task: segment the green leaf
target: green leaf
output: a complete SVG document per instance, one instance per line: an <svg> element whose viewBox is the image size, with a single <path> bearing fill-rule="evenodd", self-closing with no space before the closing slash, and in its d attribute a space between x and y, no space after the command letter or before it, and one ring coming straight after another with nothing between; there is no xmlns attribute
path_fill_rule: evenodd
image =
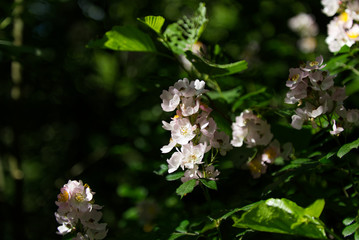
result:
<svg viewBox="0 0 359 240"><path fill-rule="evenodd" d="M272 198L258 204L246 212L239 218L233 217L234 221L234 227L243 228L248 228L259 231L278 233L294 235L318 239L326 239L325 227L321 221L316 217L321 214L320 210L323 203L320 199L318 203L315 203L308 208L304 208L300 207L295 203L287 199L274 199ZM315 215L311 215L314 211Z"/></svg>
<svg viewBox="0 0 359 240"><path fill-rule="evenodd" d="M140 18L136 19L138 20L146 25L152 29L159 34L161 33L161 29L165 21L165 18L161 16L147 16L143 18Z"/></svg>
<svg viewBox="0 0 359 240"><path fill-rule="evenodd" d="M341 147L337 153L337 155L340 159L341 158L349 152L354 148L358 148L359 146L359 137L358 139L350 143L346 144Z"/></svg>
<svg viewBox="0 0 359 240"><path fill-rule="evenodd" d="M170 174L166 176L166 180L169 181L173 181L179 179L184 176L184 172L175 172L177 173Z"/></svg>
<svg viewBox="0 0 359 240"><path fill-rule="evenodd" d="M187 231L187 229L190 223L188 220L183 220L183 222L182 220L180 224L176 229L176 231L182 233L186 233Z"/></svg>
<svg viewBox="0 0 359 240"><path fill-rule="evenodd" d="M223 99L229 104L230 104L234 101L240 96L240 92L241 92L243 88L242 86L239 86L230 90L219 92L211 91L206 93L210 98L212 100Z"/></svg>
<svg viewBox="0 0 359 240"><path fill-rule="evenodd" d="M347 226L354 222L355 220L355 218L349 217L351 218L346 218L343 220L343 224L346 226Z"/></svg>
<svg viewBox="0 0 359 240"><path fill-rule="evenodd" d="M277 173L280 173L287 170L290 170L302 167L303 166L314 164L317 164L317 161L314 161L310 159L306 158L300 158L293 160L287 165L280 169Z"/></svg>
<svg viewBox="0 0 359 240"><path fill-rule="evenodd" d="M204 179L199 179L202 184L208 188L215 190L217 190L217 186L216 181Z"/></svg>
<svg viewBox="0 0 359 240"><path fill-rule="evenodd" d="M233 104L232 109L233 112L240 106L242 105L244 101L258 95L263 94L266 92L266 87L264 87L260 89L249 93L244 95L241 97Z"/></svg>
<svg viewBox="0 0 359 240"><path fill-rule="evenodd" d="M207 74L213 78L221 77L231 75L238 73L247 69L247 62L244 60L238 61L233 63L225 64L218 64L212 63L205 59L194 54L190 51L186 51L186 55L189 60L190 60L197 70L203 74Z"/></svg>
<svg viewBox="0 0 359 240"><path fill-rule="evenodd" d="M162 175L166 172L168 171L168 166L165 164L161 164L160 167L160 169L156 171L157 170L153 171L153 172L158 175Z"/></svg>
<svg viewBox="0 0 359 240"><path fill-rule="evenodd" d="M189 18L186 16L179 20L175 23L169 25L163 33L165 40L164 42L166 47L167 47L173 52L178 55L184 54L186 50L191 49L194 43L198 40L202 33L208 20L206 17L206 8L204 3L200 3L199 7L193 17Z"/></svg>
<svg viewBox="0 0 359 240"><path fill-rule="evenodd" d="M168 240L174 240L178 238L183 236L187 236L187 234L185 233L179 233L175 232L177 233L172 233L170 237L169 236Z"/></svg>
<svg viewBox="0 0 359 240"><path fill-rule="evenodd" d="M126 26L114 26L110 31L106 32L105 36L101 39L92 41L89 42L88 47L93 48L102 48L109 49L117 51L122 51L145 52L157 52L153 42L149 36L138 29L134 27Z"/></svg>
<svg viewBox="0 0 359 240"><path fill-rule="evenodd" d="M193 191L193 190L196 185L197 179L192 179L188 181L179 186L176 190L176 193L181 196L181 198L185 195Z"/></svg>
<svg viewBox="0 0 359 240"><path fill-rule="evenodd" d="M354 240L359 240L359 231L357 230L354 235Z"/></svg>
<svg viewBox="0 0 359 240"><path fill-rule="evenodd" d="M343 236L346 237L351 235L358 229L359 225L359 223L355 222L355 223L344 228L342 232Z"/></svg>
<svg viewBox="0 0 359 240"><path fill-rule="evenodd" d="M324 208L325 203L324 199L319 199L315 201L315 202L305 209L305 214L310 215L308 216L313 216L317 218L320 216Z"/></svg>

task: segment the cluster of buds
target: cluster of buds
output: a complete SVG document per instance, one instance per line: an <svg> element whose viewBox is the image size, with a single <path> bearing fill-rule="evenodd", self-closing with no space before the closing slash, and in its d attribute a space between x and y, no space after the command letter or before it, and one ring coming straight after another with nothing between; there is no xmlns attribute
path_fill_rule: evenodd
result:
<svg viewBox="0 0 359 240"><path fill-rule="evenodd" d="M315 36L316 37L318 33L318 26L315 20L314 16L311 15L306 13L301 13L293 17L288 20L288 25L290 29L298 34L300 38L299 37L298 43L297 43L300 50L305 53L309 53L314 51L316 47L317 43Z"/></svg>
<svg viewBox="0 0 359 240"><path fill-rule="evenodd" d="M169 144L161 148L162 153L169 153L174 147L177 151L172 154L171 158L167 160L169 173L175 172L179 167L185 170L184 176L181 180L185 182L191 179L205 178L215 180L219 173L213 166L214 157L207 163L203 161L205 153L209 152L211 149L216 151L215 156L218 152L223 156L232 148L229 142L229 137L223 132L219 132L216 124L214 120L210 115L212 109L201 101L202 94L206 92L204 81L197 80L189 82L185 77L183 80L179 80L167 90L163 90L161 96L162 102L161 106L164 111L171 112L176 110L176 114L172 119L170 123L163 121L163 128L171 132L171 138ZM203 170L198 169L200 164Z"/></svg>
<svg viewBox="0 0 359 240"><path fill-rule="evenodd" d="M240 147L244 144L249 148L257 147L258 151L254 157L250 158L246 165L251 172L253 178L257 178L266 172L268 165L274 163L275 159L279 157L284 157L281 153L280 145L279 141L275 140L272 141L273 135L270 129L270 125L264 120L255 115L252 110L246 110L243 111L240 115L236 117L235 122L232 123L232 139L231 144L235 147Z"/></svg>
<svg viewBox="0 0 359 240"><path fill-rule="evenodd" d="M301 67L297 68L291 68L286 85L291 90L286 94L285 103L290 104L297 104L302 107L296 109L295 113L292 117L291 126L296 129L301 129L303 124L307 121L311 122L313 128L322 127L332 126L331 134L336 135L343 131L344 124L352 124L359 120L359 110L346 110L343 105L343 102L347 97L345 93L345 87L338 87L334 86L334 80L335 76L329 74L329 72L322 70L325 67L322 56L318 56L315 61L310 61Z"/></svg>
<svg viewBox="0 0 359 240"><path fill-rule="evenodd" d="M330 52L336 52L340 50L344 45L351 47L355 42L359 41L359 0L321 0L322 4L324 7L323 12L328 16L332 16L336 15L331 21L328 25L328 36L326 39L326 43L328 44Z"/></svg>
<svg viewBox="0 0 359 240"><path fill-rule="evenodd" d="M93 203L94 201L93 197L94 193L87 184L83 185L82 181L73 181L69 180L68 183L63 186L60 193L57 197L58 201L55 202L59 209L55 213L56 220L60 225L58 228L58 234L63 235L71 234L75 240L91 240L104 239L107 234L106 223L99 223L99 221L102 217L102 213L99 211L102 207Z"/></svg>

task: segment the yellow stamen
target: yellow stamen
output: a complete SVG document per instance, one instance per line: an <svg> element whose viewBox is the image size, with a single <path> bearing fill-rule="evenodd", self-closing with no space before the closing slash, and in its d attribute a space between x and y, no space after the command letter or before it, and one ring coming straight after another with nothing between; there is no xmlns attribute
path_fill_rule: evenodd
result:
<svg viewBox="0 0 359 240"><path fill-rule="evenodd" d="M349 17L348 13L344 12L343 13L339 15L339 20L345 22L347 22L349 18Z"/></svg>
<svg viewBox="0 0 359 240"><path fill-rule="evenodd" d="M314 61L313 61L308 64L312 67L320 64L318 63L320 62Z"/></svg>
<svg viewBox="0 0 359 240"><path fill-rule="evenodd" d="M184 127L181 127L180 130L181 135L187 135L188 133L188 128Z"/></svg>
<svg viewBox="0 0 359 240"><path fill-rule="evenodd" d="M78 202L82 202L84 200L84 196L80 193L76 193L75 196L75 200Z"/></svg>
<svg viewBox="0 0 359 240"><path fill-rule="evenodd" d="M299 74L297 74L293 75L290 79L289 77L289 80L294 82L298 80L300 76Z"/></svg>
<svg viewBox="0 0 359 240"><path fill-rule="evenodd" d="M69 198L69 195L67 191L65 190L59 194L58 195L58 201L63 202L67 202Z"/></svg>
<svg viewBox="0 0 359 240"><path fill-rule="evenodd" d="M349 38L354 39L358 38L359 37L359 33L358 32L354 33L356 32L350 32L352 33L348 32L347 35Z"/></svg>

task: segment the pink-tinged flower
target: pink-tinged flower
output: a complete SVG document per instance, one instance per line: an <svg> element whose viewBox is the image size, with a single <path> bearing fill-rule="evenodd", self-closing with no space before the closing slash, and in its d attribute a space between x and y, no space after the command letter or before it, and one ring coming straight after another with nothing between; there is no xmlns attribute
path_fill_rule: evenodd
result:
<svg viewBox="0 0 359 240"><path fill-rule="evenodd" d="M211 180L215 181L218 180L217 176L219 176L220 172L216 169L214 169L216 168L212 165L205 167L204 176L205 178Z"/></svg>
<svg viewBox="0 0 359 240"><path fill-rule="evenodd" d="M183 145L186 144L196 136L195 131L197 127L196 125L192 126L188 118L180 118L176 120L172 130L171 131L172 140L179 144Z"/></svg>
<svg viewBox="0 0 359 240"><path fill-rule="evenodd" d="M208 91L208 90L205 89L205 81L201 80L200 80L196 79L198 80L193 81L190 83L190 87L194 88L196 91L196 95L198 96Z"/></svg>
<svg viewBox="0 0 359 240"><path fill-rule="evenodd" d="M333 75L329 75L329 72L323 71L315 71L317 72L312 72L309 74L309 78L311 83L311 88L316 91L323 91L327 90L334 85L334 80L333 80L335 76Z"/></svg>
<svg viewBox="0 0 359 240"><path fill-rule="evenodd" d="M325 67L326 65L325 63L323 66L323 58L322 56L318 56L314 61L308 61L304 67L302 67L302 70L307 71L309 71L321 69Z"/></svg>
<svg viewBox="0 0 359 240"><path fill-rule="evenodd" d="M270 130L270 125L265 121L259 118L250 110L244 110L240 115L236 117L236 121L232 125L232 135L233 137L231 143L234 147L241 147L244 141L247 145L247 147L253 147L259 145L267 145L271 140L273 136Z"/></svg>
<svg viewBox="0 0 359 240"><path fill-rule="evenodd" d="M191 169L189 169L184 172L184 176L181 179L181 180L183 183L188 181L192 179L197 179L202 178L202 173L198 170L198 166L196 165ZM198 185L198 182L197 183Z"/></svg>
<svg viewBox="0 0 359 240"><path fill-rule="evenodd" d="M289 92L287 92L285 99L285 103L290 104L294 104L307 97L308 87L308 83L305 81L301 81L293 87L291 89Z"/></svg>
<svg viewBox="0 0 359 240"><path fill-rule="evenodd" d="M299 130L301 129L304 122L308 118L306 113L301 108L297 108L296 110L296 114L292 116L292 120L291 125L292 127Z"/></svg>
<svg viewBox="0 0 359 240"><path fill-rule="evenodd" d="M210 145L214 148L219 149L220 154L223 156L225 156L227 152L233 149L231 143L230 145L230 140L228 135L225 133L216 131L213 136L213 137L210 141Z"/></svg>
<svg viewBox="0 0 359 240"><path fill-rule="evenodd" d="M168 173L171 173L177 170L181 164L183 160L183 154L181 152L177 151L172 154L171 158L167 160L168 166Z"/></svg>
<svg viewBox="0 0 359 240"><path fill-rule="evenodd" d="M308 76L309 74L310 73L306 72L299 68L290 68L289 71L289 76L287 81L286 82L286 86L290 88L290 89L295 88L297 84L301 82L303 79L304 78Z"/></svg>
<svg viewBox="0 0 359 240"><path fill-rule="evenodd" d="M339 135L343 130L344 132L344 128L340 127L337 127L336 122L337 121L333 120L333 130L330 131L330 134L333 135Z"/></svg>
<svg viewBox="0 0 359 240"><path fill-rule="evenodd" d="M269 164L275 163L274 162L274 160L280 156L280 144L278 140L273 140L269 145L269 146L264 149L262 154L261 157L262 162Z"/></svg>
<svg viewBox="0 0 359 240"><path fill-rule="evenodd" d="M344 100L349 96L346 95L345 88L346 87L336 87L332 90L334 90L332 95L331 96L332 100L337 102L337 104L342 104Z"/></svg>
<svg viewBox="0 0 359 240"><path fill-rule="evenodd" d="M182 113L183 116L190 116L196 114L199 110L200 105L200 101L197 99L192 98L194 97L183 97L182 100L182 104L181 102L180 106Z"/></svg>
<svg viewBox="0 0 359 240"><path fill-rule="evenodd" d="M161 105L162 109L167 112L170 112L175 110L179 104L180 102L180 96L172 91L169 91L163 90L162 95L161 93L160 97L163 101Z"/></svg>
<svg viewBox="0 0 359 240"><path fill-rule="evenodd" d="M178 91L180 96L187 97L192 97L196 95L196 89L190 86L189 80L186 78L182 79L184 80L179 80L174 84L174 88Z"/></svg>
<svg viewBox="0 0 359 240"><path fill-rule="evenodd" d="M82 181L73 181L69 180L68 183L63 186L59 195L58 196L58 201L55 202L59 208L55 215L57 221L60 225L57 234L64 235L71 233L77 233L75 240L76 239L89 239L93 240L102 239L106 236L107 232L106 228L106 224L98 222L102 216L102 213L98 211L103 207L95 204L93 198L94 193L87 184L83 185Z"/></svg>
<svg viewBox="0 0 359 240"><path fill-rule="evenodd" d="M316 118L321 115L325 113L326 111L325 107L322 105L321 105L318 107L317 108L308 102L307 101L305 107L304 111L308 117L312 118Z"/></svg>
<svg viewBox="0 0 359 240"><path fill-rule="evenodd" d="M206 152L207 144L203 144L201 143L197 145L193 145L191 141L190 143L181 147L181 151L183 155L183 157L181 165L182 169L186 168L191 169L196 165L204 163L202 161L202 160L205 153Z"/></svg>
<svg viewBox="0 0 359 240"><path fill-rule="evenodd" d="M334 16L338 10L341 2L340 0L321 0L321 3L323 6L324 7L322 11L324 11L322 12L328 16Z"/></svg>

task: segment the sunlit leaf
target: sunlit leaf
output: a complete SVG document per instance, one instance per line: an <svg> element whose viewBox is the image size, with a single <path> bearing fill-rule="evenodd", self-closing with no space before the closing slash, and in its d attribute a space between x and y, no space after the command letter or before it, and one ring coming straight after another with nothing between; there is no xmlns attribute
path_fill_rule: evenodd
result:
<svg viewBox="0 0 359 240"><path fill-rule="evenodd" d="M161 33L161 29L165 21L165 18L161 16L147 16L143 18L138 18L139 22L140 21L155 31L155 32L160 33Z"/></svg>
<svg viewBox="0 0 359 240"><path fill-rule="evenodd" d="M350 143L346 144L341 147L337 153L337 155L340 159L341 158L349 152L354 148L358 148L359 146L359 137L358 139Z"/></svg>
<svg viewBox="0 0 359 240"><path fill-rule="evenodd" d="M88 47L93 48L102 48L109 49L117 51L123 51L146 52L157 52L153 42L149 36L138 29L134 27L126 26L116 26L111 29L113 30L108 31L102 39L96 40L89 42Z"/></svg>
<svg viewBox="0 0 359 240"><path fill-rule="evenodd" d="M278 233L301 236L318 239L326 239L325 227L320 220L318 220L316 216L320 215L320 209L322 209L323 199L308 208L302 208L295 203L287 199L274 199L272 198L258 204L246 212L242 214L241 218L233 217L234 221L234 227L243 228L248 228L259 231ZM313 210L314 206L316 206L315 212ZM309 214L314 212L315 216Z"/></svg>
<svg viewBox="0 0 359 240"><path fill-rule="evenodd" d="M193 191L193 190L196 185L196 183L197 179L192 179L182 184L176 189L176 193L181 196L181 198L185 195Z"/></svg>
<svg viewBox="0 0 359 240"><path fill-rule="evenodd" d="M199 179L202 184L208 188L215 190L217 190L217 186L216 181L204 179Z"/></svg>
<svg viewBox="0 0 359 240"><path fill-rule="evenodd" d="M214 78L226 76L238 73L247 69L247 62L244 60L238 61L233 63L225 64L218 64L212 63L205 59L196 55L189 51L187 51L186 54L188 59L190 60L197 70L203 74L206 74Z"/></svg>
<svg viewBox="0 0 359 240"><path fill-rule="evenodd" d="M194 43L198 40L202 33L208 20L206 17L206 8L204 3L200 3L199 7L193 17L186 17L186 16L179 20L175 23L169 25L166 29L163 34L165 38L165 46L169 48L173 52L178 55L184 54L186 50L191 49Z"/></svg>
<svg viewBox="0 0 359 240"><path fill-rule="evenodd" d="M355 221L355 218L351 218L353 217L349 218L345 218L343 221L343 223L346 227L347 226L351 224Z"/></svg>
<svg viewBox="0 0 359 240"><path fill-rule="evenodd" d="M359 225L359 223L355 222L354 224L347 226L343 229L342 233L344 237L350 236L351 235L358 229Z"/></svg>
<svg viewBox="0 0 359 240"><path fill-rule="evenodd" d="M318 218L321 214L324 208L325 204L325 203L324 199L319 199L309 206L310 207L305 208L305 214L311 216Z"/></svg>

